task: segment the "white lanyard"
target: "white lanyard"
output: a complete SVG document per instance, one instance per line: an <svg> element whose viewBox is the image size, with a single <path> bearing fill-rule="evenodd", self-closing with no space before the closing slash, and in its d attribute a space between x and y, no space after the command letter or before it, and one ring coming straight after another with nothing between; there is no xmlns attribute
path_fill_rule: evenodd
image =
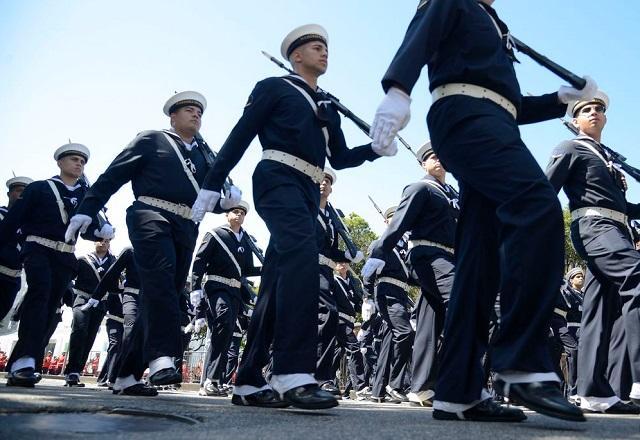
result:
<svg viewBox="0 0 640 440"><path fill-rule="evenodd" d="M191 171L187 166L184 158L178 146L173 138L169 135L163 132L163 134L167 139L174 150L180 161L184 171L187 176L195 189L196 193L199 193L200 188Z"/></svg>
<svg viewBox="0 0 640 440"><path fill-rule="evenodd" d="M58 206L62 220L65 225L68 223L68 214L59 192L55 184L52 180L47 180L47 182L51 188L54 195L56 199L56 202Z"/></svg>
<svg viewBox="0 0 640 440"><path fill-rule="evenodd" d="M223 249L228 255L231 260L234 264L237 270L240 277L242 276L241 268L240 267L236 259L232 253L223 241L219 236L215 230L211 232L213 236Z"/></svg>

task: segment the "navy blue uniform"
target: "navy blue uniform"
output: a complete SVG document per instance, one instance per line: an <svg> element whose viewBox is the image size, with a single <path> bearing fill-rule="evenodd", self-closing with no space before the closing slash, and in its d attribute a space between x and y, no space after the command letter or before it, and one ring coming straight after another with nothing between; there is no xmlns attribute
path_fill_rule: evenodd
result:
<svg viewBox="0 0 640 440"><path fill-rule="evenodd" d="M396 85L410 94L423 66L427 64L431 91L443 84L466 83L490 89L512 103L517 112L517 118L493 101L459 95L442 98L430 105L427 121L433 147L443 165L459 181L461 209L456 238L456 273L445 324L442 361L436 393L436 400L469 405L479 399L484 384L480 358L485 354L489 320L496 293L502 291L502 325L494 349L494 371L553 372L553 367L546 344L549 321L562 276L563 258L563 231L560 204L539 166L520 138L518 124L535 122L563 116L567 106L559 104L557 93L534 97L522 97L513 66L513 56L488 14L493 15L505 35L507 30L492 8L472 0L432 0L422 2L410 24L403 42L382 81L384 90Z"/></svg>
<svg viewBox="0 0 640 440"><path fill-rule="evenodd" d="M127 209L127 224L130 240L135 251L134 255L142 290L140 311L146 328L146 342L144 346L144 360L149 361L165 356L176 358L180 356L183 350L179 296L184 287L197 237L198 227L192 220L169 211L149 205L138 200L142 196L151 197L175 204L191 207L208 170L211 159L202 142L195 140L190 151L176 134L170 131L147 131L141 133L118 155L90 189L78 212L89 215L98 211L121 186L130 181L136 201ZM120 371L125 377L132 373L138 380L144 371ZM183 157L184 162L176 153L169 138L173 140ZM185 169L191 169L196 185L188 177Z"/></svg>
<svg viewBox="0 0 640 440"><path fill-rule="evenodd" d="M220 385L227 368L227 354L232 340L236 322L242 306L241 281L242 277L259 276L260 268L254 266L253 256L247 240L252 240L244 229L240 229L240 237L236 236L233 230L227 226L221 226L206 234L194 259L192 274L192 285L194 289L203 288L205 297L201 304L205 309L210 339L203 369L201 384L207 379ZM233 287L219 280L204 279L208 277L215 276L238 283L238 287Z"/></svg>
<svg viewBox="0 0 640 440"><path fill-rule="evenodd" d="M573 352L570 345L565 345L565 350L568 355L567 361L568 365L568 371L567 394L570 396L577 394L577 366L578 344L580 336L580 330L583 307L584 294L580 291L576 290L567 283L561 290L561 295L567 311L566 319L568 328L568 332L571 337L576 343Z"/></svg>
<svg viewBox="0 0 640 440"><path fill-rule="evenodd" d="M626 334L626 344L631 366L632 382L640 382L640 255L636 250L626 219L587 215L571 222L571 238L576 251L587 263L585 282L583 311L578 354L578 395L586 397L614 397L615 393L610 384L607 375L608 358L614 323L622 315L621 328ZM640 218L640 205L626 202L619 171L609 164L610 158L595 140L586 136L580 136L575 139L563 142L554 149L547 170L549 180L557 191L563 188L569 200L569 208L573 212L581 208L609 209L629 218Z"/></svg>
<svg viewBox="0 0 640 440"><path fill-rule="evenodd" d="M20 262L19 253L20 246L17 241L7 243L0 248L0 322L7 314L11 309L21 286L21 272L22 266ZM0 222L3 221L9 210L7 207L0 207Z"/></svg>
<svg viewBox="0 0 640 440"><path fill-rule="evenodd" d="M80 258L78 262L77 276L74 285L74 295L72 328L69 342L68 361L65 368L64 374L76 373L81 374L87 361L88 357L105 314L107 306L107 297L95 307L84 310L82 308L92 296L93 292L103 276L117 258L109 253L102 258L93 253Z"/></svg>
<svg viewBox="0 0 640 440"><path fill-rule="evenodd" d="M318 245L316 241L316 218L319 207L318 183L296 169L274 161L262 160L257 166L253 176L253 191L256 210L265 222L271 234L269 245L266 252L259 295L254 314L249 327L245 352L237 376L236 385L264 386L262 367L268 363L270 356L269 349L273 343L273 374L314 373L316 368L318 295L319 289ZM258 135L263 149L285 151L323 170L326 157L334 169L353 167L378 158L369 145L347 149L340 125L340 117L333 106L320 103L322 119L316 115L305 96L282 78L267 78L256 85L246 105L242 116L221 149L204 188L219 191L230 170L236 165L254 137ZM310 89L298 75L287 77L304 89L315 102L327 101L325 97ZM325 139L322 127L327 129L329 140Z"/></svg>
<svg viewBox="0 0 640 440"><path fill-rule="evenodd" d="M38 359L42 357L42 344L50 324L55 318L64 293L77 270L77 261L73 252L63 252L33 241L43 239L58 243L59 248L64 242L68 219L75 215L78 205L86 194L87 188L82 182L68 188L57 176L52 179L34 182L26 187L20 199L17 200L0 225L0 247L16 242L18 228L25 238L20 255L25 270L28 287L21 308L21 324L18 333L18 341L12 352L6 369L16 360L26 356ZM94 212L93 221L82 238L95 241L102 240L94 236L95 230L100 228ZM50 184L55 185L62 203L60 206Z"/></svg>

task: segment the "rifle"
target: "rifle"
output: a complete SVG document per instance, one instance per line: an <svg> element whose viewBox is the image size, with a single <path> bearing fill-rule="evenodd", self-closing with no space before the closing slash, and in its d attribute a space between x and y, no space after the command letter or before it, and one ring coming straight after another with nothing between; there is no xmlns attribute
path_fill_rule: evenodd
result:
<svg viewBox="0 0 640 440"><path fill-rule="evenodd" d="M371 201L375 208L379 213L385 221L386 223L386 217L385 217L383 212L381 209L372 198L371 196L368 196L369 200Z"/></svg>
<svg viewBox="0 0 640 440"><path fill-rule="evenodd" d="M215 161L217 154L211 149L207 143L200 134L198 131L195 136L196 141L198 146L203 154L208 165L211 167ZM229 191L233 183L232 179L228 175L223 185L224 191Z"/></svg>
<svg viewBox="0 0 640 440"><path fill-rule="evenodd" d="M253 253L258 259L263 266L264 264L265 258L262 249L261 249L257 246L257 242L255 238L251 235L247 233L249 239L247 240L250 248Z"/></svg>
<svg viewBox="0 0 640 440"><path fill-rule="evenodd" d="M336 96L318 87L318 91L326 95L327 97L341 114L352 121L353 123L365 133L367 137L370 137L370 132L371 126L356 115L343 104L340 101ZM265 51L261 51L262 54L278 66L293 75L297 75L297 73L285 66L282 62ZM415 158L418 159L416 154L409 144L398 134L397 137L401 144L412 153Z"/></svg>
<svg viewBox="0 0 640 440"><path fill-rule="evenodd" d="M355 258L357 254L358 249L353 240L348 230L341 219L344 218L344 214L340 211L335 209L330 203L327 203L326 208L330 218L335 227L338 233L345 243L351 257Z"/></svg>

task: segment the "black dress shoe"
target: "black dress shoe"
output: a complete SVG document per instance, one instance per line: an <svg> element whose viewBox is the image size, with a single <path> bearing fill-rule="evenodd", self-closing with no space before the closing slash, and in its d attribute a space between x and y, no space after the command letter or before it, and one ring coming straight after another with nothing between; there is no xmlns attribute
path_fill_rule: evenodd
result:
<svg viewBox="0 0 640 440"><path fill-rule="evenodd" d="M500 380L495 382L495 386L499 393L506 396L514 403L523 405L528 408L541 414L570 421L587 421L580 409L566 400L556 382L512 383L508 389L508 395L504 392L506 388L505 382Z"/></svg>
<svg viewBox="0 0 640 440"><path fill-rule="evenodd" d="M286 402L279 397L278 394L271 390L265 389L251 394L242 396L233 394L231 400L232 404L242 406L253 406L271 408L285 408L290 406L290 403Z"/></svg>
<svg viewBox="0 0 640 440"><path fill-rule="evenodd" d="M376 403L383 403L398 404L402 403L402 401L398 399L395 398L387 393L384 397L371 396L370 395L369 400Z"/></svg>
<svg viewBox="0 0 640 440"><path fill-rule="evenodd" d="M201 387L198 393L200 396L219 397L227 397L227 393L218 387L215 383L211 382L206 382L203 387Z"/></svg>
<svg viewBox="0 0 640 440"><path fill-rule="evenodd" d="M619 401L604 411L604 413L609 414L614 414L635 415L640 414L640 406L639 406L632 402L627 403L621 402L623 401Z"/></svg>
<svg viewBox="0 0 640 440"><path fill-rule="evenodd" d="M433 418L439 420L463 420L489 422L520 422L526 420L526 416L522 410L515 408L502 406L496 403L491 399L486 399L473 407L461 413L449 412L437 409L433 410Z"/></svg>
<svg viewBox="0 0 640 440"><path fill-rule="evenodd" d="M320 389L329 393L335 396L341 396L341 393L339 389L331 382L324 382L320 387Z"/></svg>
<svg viewBox="0 0 640 440"><path fill-rule="evenodd" d="M135 396L152 397L158 395L158 391L154 387L150 386L140 383L133 385L128 387L121 390L113 390L113 394Z"/></svg>
<svg viewBox="0 0 640 440"><path fill-rule="evenodd" d="M182 377L181 373L174 368L169 368L161 369L149 377L149 382L151 385L158 386L168 385L180 383L182 382Z"/></svg>
<svg viewBox="0 0 640 440"><path fill-rule="evenodd" d="M72 387L85 387L85 384L80 382L80 378L79 374L73 373L66 376L65 381L65 386Z"/></svg>
<svg viewBox="0 0 640 440"><path fill-rule="evenodd" d="M335 397L335 396L328 392L322 390L315 384L308 384L291 389L284 393L284 401L297 408L304 409L326 409L338 406L338 402Z"/></svg>
<svg viewBox="0 0 640 440"><path fill-rule="evenodd" d="M7 373L7 379L6 386L15 386L33 388L39 380L35 372L34 368L27 367L17 370L14 372Z"/></svg>

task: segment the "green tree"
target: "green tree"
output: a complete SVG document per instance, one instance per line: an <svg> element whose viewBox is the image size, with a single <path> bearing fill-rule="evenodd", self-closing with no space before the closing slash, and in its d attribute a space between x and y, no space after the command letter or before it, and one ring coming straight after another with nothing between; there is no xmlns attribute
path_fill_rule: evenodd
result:
<svg viewBox="0 0 640 440"><path fill-rule="evenodd" d="M379 237L373 231L367 221L362 217L357 214L352 212L347 216L343 220L351 235L356 246L365 254L370 244ZM365 261L352 265L353 270L359 275Z"/></svg>
<svg viewBox="0 0 640 440"><path fill-rule="evenodd" d="M579 257L575 250L571 241L570 231L571 219L571 215L568 207L563 208L564 227L565 263L565 272L569 269L573 267L580 266L584 267L585 265L584 261Z"/></svg>

